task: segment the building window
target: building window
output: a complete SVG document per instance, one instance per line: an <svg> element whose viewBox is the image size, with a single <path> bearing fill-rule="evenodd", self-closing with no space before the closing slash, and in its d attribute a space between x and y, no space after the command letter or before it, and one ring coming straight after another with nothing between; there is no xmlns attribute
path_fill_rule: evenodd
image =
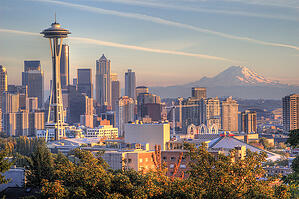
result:
<svg viewBox="0 0 299 199"><path fill-rule="evenodd" d="M170 164L170 168L174 168L174 164Z"/></svg>
<svg viewBox="0 0 299 199"><path fill-rule="evenodd" d="M148 158L145 158L145 161L148 162Z"/></svg>
<svg viewBox="0 0 299 199"><path fill-rule="evenodd" d="M174 157L169 158L172 160L170 161L175 161L176 158Z"/></svg>
<svg viewBox="0 0 299 199"><path fill-rule="evenodd" d="M132 161L133 160L129 158L128 161L128 163L131 163Z"/></svg>
<svg viewBox="0 0 299 199"><path fill-rule="evenodd" d="M184 168L185 170L186 166L185 164L181 164L180 167L180 168Z"/></svg>
<svg viewBox="0 0 299 199"><path fill-rule="evenodd" d="M144 160L140 158L139 162L142 163L143 161Z"/></svg>
<svg viewBox="0 0 299 199"><path fill-rule="evenodd" d="M166 158L164 155L163 160L167 160L167 156Z"/></svg>

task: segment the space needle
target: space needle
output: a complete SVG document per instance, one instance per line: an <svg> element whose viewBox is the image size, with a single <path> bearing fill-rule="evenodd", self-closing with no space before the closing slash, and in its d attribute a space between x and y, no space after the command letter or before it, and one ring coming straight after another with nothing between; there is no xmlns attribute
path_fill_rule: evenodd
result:
<svg viewBox="0 0 299 199"><path fill-rule="evenodd" d="M42 31L41 34L43 34L45 38L48 38L50 43L50 47L52 59L52 81L50 97L48 117L47 122L45 126L46 132L46 141L48 141L48 138L54 138L55 140L59 140L65 137L65 129L67 125L64 121L64 117L61 86L60 77L60 63L62 44L64 38L67 38L68 34L70 34L69 30L62 28L60 24L56 22L56 15L55 17L55 22L51 24L51 27Z"/></svg>

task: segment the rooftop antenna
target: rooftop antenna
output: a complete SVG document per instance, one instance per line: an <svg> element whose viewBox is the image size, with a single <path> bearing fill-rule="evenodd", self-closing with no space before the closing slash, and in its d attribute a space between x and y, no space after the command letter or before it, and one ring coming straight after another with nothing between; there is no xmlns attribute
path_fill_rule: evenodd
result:
<svg viewBox="0 0 299 199"><path fill-rule="evenodd" d="M56 23L56 10L55 12L55 25Z"/></svg>

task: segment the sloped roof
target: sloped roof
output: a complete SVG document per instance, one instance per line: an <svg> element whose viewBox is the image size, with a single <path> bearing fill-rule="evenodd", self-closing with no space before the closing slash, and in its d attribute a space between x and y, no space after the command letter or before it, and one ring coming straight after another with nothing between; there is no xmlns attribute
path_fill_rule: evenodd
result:
<svg viewBox="0 0 299 199"><path fill-rule="evenodd" d="M213 149L217 149L221 148L224 149L229 149L227 150L233 149L237 146L246 146L246 149L248 149L252 151L253 152L257 152L259 153L263 151L264 152L268 155L267 159L276 160L281 158L281 156L277 154L264 150L260 149L256 147L241 141L233 137L223 136L224 137L217 138L208 143L208 147Z"/></svg>

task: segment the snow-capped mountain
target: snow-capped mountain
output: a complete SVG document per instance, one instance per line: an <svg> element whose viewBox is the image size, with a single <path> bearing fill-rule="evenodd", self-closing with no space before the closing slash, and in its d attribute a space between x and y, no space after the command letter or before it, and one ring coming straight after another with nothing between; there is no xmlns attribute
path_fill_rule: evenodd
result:
<svg viewBox="0 0 299 199"><path fill-rule="evenodd" d="M239 85L246 86L270 86L279 85L279 82L270 80L252 71L246 67L244 66L232 66L215 76L210 78L208 77L204 77L200 80L192 83L190 84L199 84L203 86L241 86Z"/></svg>
<svg viewBox="0 0 299 199"><path fill-rule="evenodd" d="M164 98L171 97L176 97L180 96L185 97L189 97L191 94L191 87L207 87L207 93L209 97L222 96L232 96L242 98L248 98L252 99L256 98L273 99L280 99L284 96L288 95L292 93L299 93L299 87L285 84L282 84L277 81L273 81L266 78L252 71L244 66L232 66L217 75L213 77L204 77L197 81L193 82L183 85L178 85L166 87L155 87L151 88L152 92Z"/></svg>

